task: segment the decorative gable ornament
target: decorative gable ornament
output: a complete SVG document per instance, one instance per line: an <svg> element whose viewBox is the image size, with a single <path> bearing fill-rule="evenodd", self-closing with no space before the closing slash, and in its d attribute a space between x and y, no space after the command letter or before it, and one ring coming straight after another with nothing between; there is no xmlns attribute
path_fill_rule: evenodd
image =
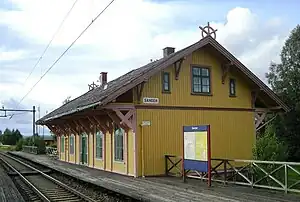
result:
<svg viewBox="0 0 300 202"><path fill-rule="evenodd" d="M202 34L202 38L204 38L208 36L210 36L214 39L216 39L216 33L217 29L215 30L211 27L209 21L205 27L203 27L199 26L200 30L201 28Z"/></svg>

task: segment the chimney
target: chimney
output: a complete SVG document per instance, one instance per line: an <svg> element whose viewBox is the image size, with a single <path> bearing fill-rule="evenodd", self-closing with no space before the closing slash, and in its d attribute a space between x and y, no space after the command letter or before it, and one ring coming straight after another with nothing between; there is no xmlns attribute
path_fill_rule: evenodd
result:
<svg viewBox="0 0 300 202"><path fill-rule="evenodd" d="M100 75L99 79L100 85L101 86L105 85L107 82L107 72L101 72Z"/></svg>
<svg viewBox="0 0 300 202"><path fill-rule="evenodd" d="M163 57L166 57L175 52L175 48L171 47L165 47L163 50Z"/></svg>

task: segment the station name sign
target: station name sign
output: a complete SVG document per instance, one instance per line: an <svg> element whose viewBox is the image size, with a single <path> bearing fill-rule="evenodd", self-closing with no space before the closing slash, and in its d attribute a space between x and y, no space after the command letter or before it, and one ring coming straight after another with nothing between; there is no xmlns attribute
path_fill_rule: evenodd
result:
<svg viewBox="0 0 300 202"><path fill-rule="evenodd" d="M154 98L144 97L143 99L143 103L148 104L158 104L159 102L159 98Z"/></svg>

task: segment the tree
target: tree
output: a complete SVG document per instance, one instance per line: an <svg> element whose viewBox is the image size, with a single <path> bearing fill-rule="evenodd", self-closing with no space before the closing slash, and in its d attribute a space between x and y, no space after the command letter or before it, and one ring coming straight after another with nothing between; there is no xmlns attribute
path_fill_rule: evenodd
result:
<svg viewBox="0 0 300 202"><path fill-rule="evenodd" d="M22 138L23 139L19 139L16 145L15 151L16 150L17 151L21 151L22 149L23 144L24 146L24 139Z"/></svg>
<svg viewBox="0 0 300 202"><path fill-rule="evenodd" d="M272 88L291 109L291 111L282 115L277 117L273 124L276 135L288 145L289 160L296 161L300 160L300 93L300 27L298 24L292 31L290 35L287 40L286 40L281 52L281 63L277 64L271 63L269 70L269 73L266 74L268 81Z"/></svg>
<svg viewBox="0 0 300 202"><path fill-rule="evenodd" d="M0 136L1 138L0 140L3 144L8 145L17 145L15 144L19 141L18 140L22 138L22 136L19 130L17 129L18 130L13 129L12 131L7 128L6 128L4 132L3 131L3 135Z"/></svg>

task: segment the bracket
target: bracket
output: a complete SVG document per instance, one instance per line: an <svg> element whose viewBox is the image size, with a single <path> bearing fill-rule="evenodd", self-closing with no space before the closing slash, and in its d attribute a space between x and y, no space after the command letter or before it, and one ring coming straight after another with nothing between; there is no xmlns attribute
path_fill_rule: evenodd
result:
<svg viewBox="0 0 300 202"><path fill-rule="evenodd" d="M259 90L255 90L251 92L251 100L252 108L255 108L255 103L257 99L259 92Z"/></svg>
<svg viewBox="0 0 300 202"><path fill-rule="evenodd" d="M175 75L175 80L178 80L179 79L179 75L183 61L186 59L184 58L183 58L179 60L174 63Z"/></svg>
<svg viewBox="0 0 300 202"><path fill-rule="evenodd" d="M141 102L141 98L144 86L145 82L143 82L137 86L137 100L139 104Z"/></svg>
<svg viewBox="0 0 300 202"><path fill-rule="evenodd" d="M231 65L232 67L233 63L231 61L229 64L225 64L221 65L222 71L222 84L225 84L225 80L229 71Z"/></svg>
<svg viewBox="0 0 300 202"><path fill-rule="evenodd" d="M124 123L127 127L127 129L129 128L133 129L133 125L131 121L129 119L133 116L134 112L134 110L130 110L125 114L127 115L123 115L121 111L117 109L115 109L113 110L117 113L116 114L121 120L120 124L123 125Z"/></svg>
<svg viewBox="0 0 300 202"><path fill-rule="evenodd" d="M88 117L88 119L92 125L96 125L94 126L104 134L106 134L107 130L107 128L106 130L103 126L102 128L102 124L100 124L96 121L95 117L92 118Z"/></svg>

